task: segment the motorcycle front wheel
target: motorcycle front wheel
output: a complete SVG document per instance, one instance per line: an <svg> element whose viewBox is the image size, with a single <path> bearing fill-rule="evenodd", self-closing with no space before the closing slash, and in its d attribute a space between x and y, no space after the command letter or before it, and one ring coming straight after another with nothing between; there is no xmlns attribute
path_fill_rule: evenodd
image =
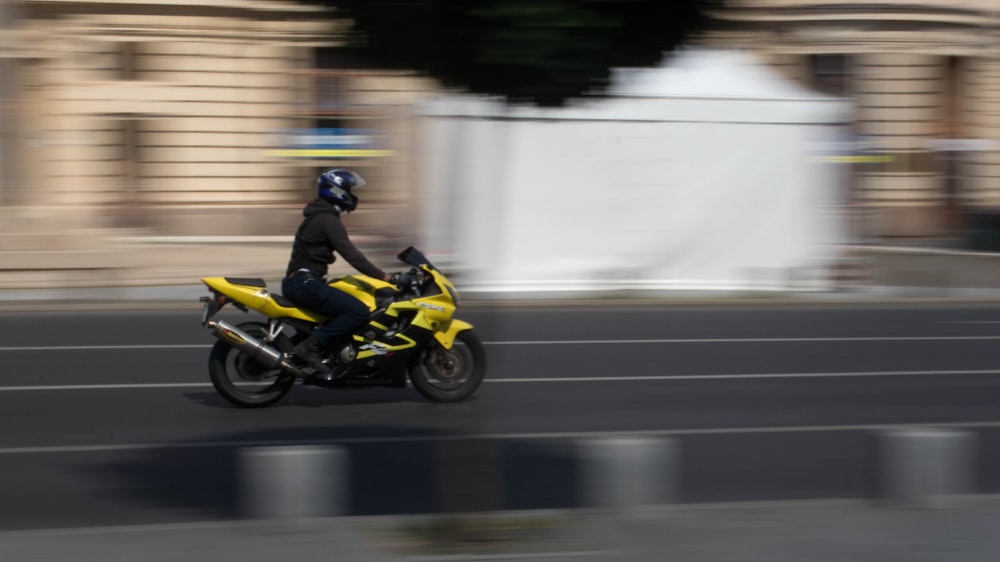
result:
<svg viewBox="0 0 1000 562"><path fill-rule="evenodd" d="M433 339L430 344L415 357L409 368L410 380L419 393L430 400L437 402L456 402L466 399L476 391L482 382L486 371L486 356L484 347L478 336L470 330L459 332L451 349L446 349Z"/></svg>
<svg viewBox="0 0 1000 562"><path fill-rule="evenodd" d="M221 340L213 345L209 360L209 373L212 384L218 393L229 402L238 406L251 408L268 406L283 398L291 389L295 381L294 376L278 368L270 368ZM237 327L258 339L264 340L266 336L266 325L254 322L239 324ZM271 344L283 352L288 352L294 347L286 336L280 335Z"/></svg>

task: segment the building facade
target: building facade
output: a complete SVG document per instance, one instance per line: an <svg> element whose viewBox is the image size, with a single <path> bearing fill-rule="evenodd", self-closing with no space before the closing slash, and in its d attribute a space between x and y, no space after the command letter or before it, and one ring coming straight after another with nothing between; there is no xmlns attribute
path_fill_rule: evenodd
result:
<svg viewBox="0 0 1000 562"><path fill-rule="evenodd" d="M44 228L108 228L155 235L195 235L288 234L298 221L302 202L311 196L317 170L334 164L365 168L375 175L374 199L388 205L401 198L386 186L405 173L406 159L385 157L407 153L405 122L396 118L412 93L425 88L404 75L385 75L372 86L373 75L341 69L317 70L319 52L337 47L343 24L317 6L289 0L179 0L106 2L86 0L18 0L2 4L0 50L2 95L0 199L7 225Z"/></svg>
<svg viewBox="0 0 1000 562"><path fill-rule="evenodd" d="M850 199L862 218L866 237L947 237L966 230L977 220L991 221L1000 211L1000 3L993 0L894 0L843 2L808 0L727 0L727 8L718 14L720 25L704 39L705 43L750 50L804 85L854 100L856 111L851 129L852 158L843 160L854 168Z"/></svg>
<svg viewBox="0 0 1000 562"><path fill-rule="evenodd" d="M411 106L434 90L432 83L413 74L366 72L326 63L323 53L336 49L345 24L315 5L291 0L13 0L0 4L0 225L0 234L13 228L108 228L163 235L287 234L297 221L298 208L310 196L316 171L331 164L355 167L371 179L362 216L375 229L413 232L415 218L406 203L411 197L419 154ZM966 228L971 221L1000 215L1000 4L995 0L862 0L850 3L809 0L728 0L713 30L698 40L704 44L749 50L804 85L855 100L856 111L844 165L851 166L853 180L846 196L860 213L859 232L870 237L938 237Z"/></svg>

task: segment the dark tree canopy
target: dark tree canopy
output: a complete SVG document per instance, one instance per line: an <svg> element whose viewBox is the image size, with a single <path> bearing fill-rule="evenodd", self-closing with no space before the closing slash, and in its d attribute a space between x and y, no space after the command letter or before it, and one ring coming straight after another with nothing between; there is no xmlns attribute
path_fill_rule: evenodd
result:
<svg viewBox="0 0 1000 562"><path fill-rule="evenodd" d="M601 91L609 85L610 68L655 66L666 52L670 52L709 25L709 12L723 0L321 0L336 9L334 17L350 19L355 24L344 54L357 63L373 68L409 69L426 72L450 87L460 87L473 92L500 95L515 103L523 101L547 106L563 104L568 98Z"/></svg>

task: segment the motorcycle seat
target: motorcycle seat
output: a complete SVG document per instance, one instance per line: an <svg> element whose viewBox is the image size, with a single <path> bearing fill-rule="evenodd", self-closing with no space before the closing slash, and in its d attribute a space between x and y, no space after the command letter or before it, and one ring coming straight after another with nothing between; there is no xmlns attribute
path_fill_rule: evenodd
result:
<svg viewBox="0 0 1000 562"><path fill-rule="evenodd" d="M236 284L245 286L265 288L267 287L266 282L263 278L251 278L225 277L226 281L232 284ZM284 308L294 308L297 306L294 303L282 295L270 291L270 295L277 304Z"/></svg>
<svg viewBox="0 0 1000 562"><path fill-rule="evenodd" d="M229 277L224 278L228 283L247 286L255 287L259 287L266 288L266 283L264 279L260 278L251 278Z"/></svg>

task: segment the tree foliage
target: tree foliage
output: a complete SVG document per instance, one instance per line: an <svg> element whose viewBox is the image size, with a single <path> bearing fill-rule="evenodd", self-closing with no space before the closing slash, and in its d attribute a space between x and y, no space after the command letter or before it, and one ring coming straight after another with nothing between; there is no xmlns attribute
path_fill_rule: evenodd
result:
<svg viewBox="0 0 1000 562"><path fill-rule="evenodd" d="M710 10L720 4L719 0L324 0L335 9L334 16L354 22L346 53L356 62L372 68L411 69L425 72L451 87L460 87L476 93L500 95L511 101L525 101L545 106L562 105L569 98L601 91L609 85L611 68L654 66L671 51L708 26Z"/></svg>

